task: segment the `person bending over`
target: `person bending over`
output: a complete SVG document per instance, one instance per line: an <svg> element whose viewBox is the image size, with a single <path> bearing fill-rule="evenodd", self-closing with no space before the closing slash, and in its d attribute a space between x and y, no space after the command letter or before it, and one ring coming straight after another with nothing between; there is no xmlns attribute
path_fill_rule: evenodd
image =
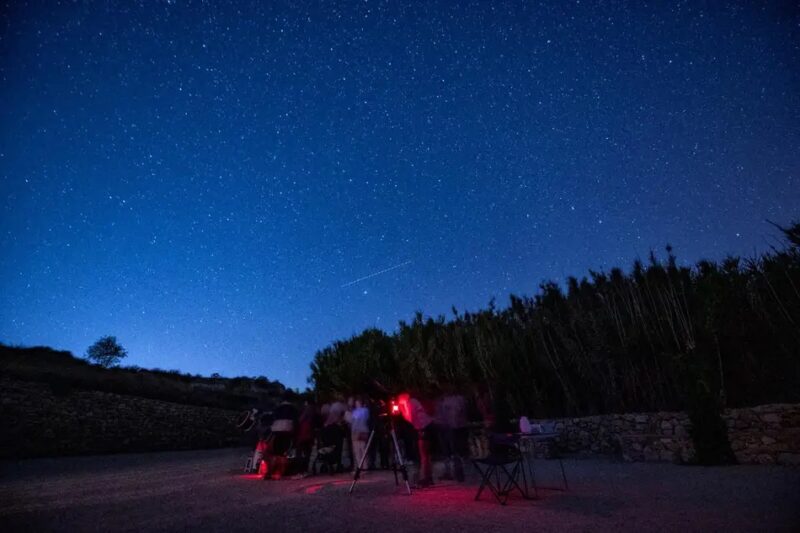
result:
<svg viewBox="0 0 800 533"><path fill-rule="evenodd" d="M435 436L435 425L432 417L425 408L420 400L407 393L403 393L398 398L398 403L402 416L406 420L413 426L417 433L417 440L420 462L420 472L419 479L417 483L417 487L427 487L433 485L431 454L431 443Z"/></svg>

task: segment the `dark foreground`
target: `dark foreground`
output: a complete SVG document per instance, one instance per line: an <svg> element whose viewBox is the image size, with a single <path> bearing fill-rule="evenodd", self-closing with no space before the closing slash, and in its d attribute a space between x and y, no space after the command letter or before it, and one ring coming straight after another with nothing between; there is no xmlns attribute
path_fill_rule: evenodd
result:
<svg viewBox="0 0 800 533"><path fill-rule="evenodd" d="M357 485L355 494L348 497L349 479L345 476L324 476L299 480L263 481L239 473L247 450L221 450L35 460L3 464L0 480L0 531L299 531L363 531L383 533L390 531L460 531L641 530L692 531L797 530L800 525L800 468L747 466L719 468L684 467L665 464L626 464L600 460L571 460L565 463L570 484L569 492L540 491L540 499L532 502L513 497L505 508L496 504L486 492L481 501L473 502L478 480L474 473L465 485L446 482L408 497L396 489L390 474L372 471ZM540 462L541 483L556 479L557 462Z"/></svg>

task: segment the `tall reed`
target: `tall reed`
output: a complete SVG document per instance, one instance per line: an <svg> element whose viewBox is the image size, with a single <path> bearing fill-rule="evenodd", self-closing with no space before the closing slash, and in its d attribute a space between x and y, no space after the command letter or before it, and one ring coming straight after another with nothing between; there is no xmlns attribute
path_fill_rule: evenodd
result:
<svg viewBox="0 0 800 533"><path fill-rule="evenodd" d="M785 247L746 261L732 257L719 262L701 261L691 268L678 265L670 247L664 262L652 254L647 262L636 261L628 274L617 268L607 272L590 272L588 277L568 279L564 287L550 282L542 284L534 297L511 295L508 306L498 310L492 301L487 308L474 313L453 311L452 317L426 317L419 312L408 322L402 322L391 335L373 328L346 340L337 341L316 353L309 380L319 394L362 390L374 377L395 387L433 388L447 382L466 387L482 383L501 383L514 410L541 417L689 408L698 383L719 406L743 406L775 401L800 402L800 224L782 229L788 241Z"/></svg>

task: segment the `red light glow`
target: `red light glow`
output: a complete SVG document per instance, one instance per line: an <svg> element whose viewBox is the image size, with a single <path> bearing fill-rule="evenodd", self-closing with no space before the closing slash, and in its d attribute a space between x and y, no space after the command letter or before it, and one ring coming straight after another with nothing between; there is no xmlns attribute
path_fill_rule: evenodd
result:
<svg viewBox="0 0 800 533"><path fill-rule="evenodd" d="M411 408L409 404L410 400L410 395L407 393L402 393L397 397L397 401L395 405L398 407L398 411L403 417L407 421L411 421Z"/></svg>
<svg viewBox="0 0 800 533"><path fill-rule="evenodd" d="M305 488L304 491L305 494L314 494L321 490L324 486L323 484L314 484L316 485L311 485Z"/></svg>

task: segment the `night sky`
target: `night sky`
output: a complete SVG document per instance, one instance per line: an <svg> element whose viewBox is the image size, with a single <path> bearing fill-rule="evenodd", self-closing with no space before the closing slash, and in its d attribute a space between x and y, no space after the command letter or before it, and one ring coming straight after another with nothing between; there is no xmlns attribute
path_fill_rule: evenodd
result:
<svg viewBox="0 0 800 533"><path fill-rule="evenodd" d="M716 2L684 2L667 7L576 2L316 2L20 2L0 5L0 199L0 342L50 346L81 354L102 334L115 334L131 355L125 363L207 374L262 375L304 388L312 355L333 340L376 326L389 331L419 308L428 315L483 308L493 296L504 306L510 293L534 294L540 281L622 266L671 242L681 262L766 251L778 234L765 220L786 223L800 215L800 17L791 2L764 8L751 1L719 9Z"/></svg>

